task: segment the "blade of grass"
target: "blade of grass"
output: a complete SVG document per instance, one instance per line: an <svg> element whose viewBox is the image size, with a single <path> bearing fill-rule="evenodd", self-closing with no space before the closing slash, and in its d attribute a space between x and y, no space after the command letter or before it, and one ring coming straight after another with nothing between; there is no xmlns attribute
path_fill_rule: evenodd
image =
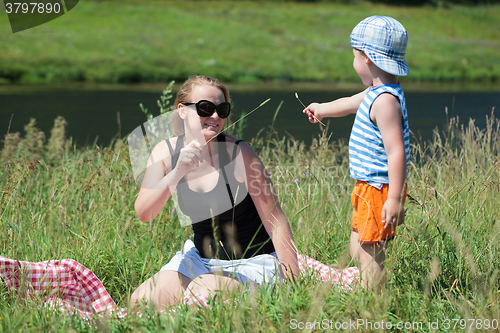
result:
<svg viewBox="0 0 500 333"><path fill-rule="evenodd" d="M306 107L299 98L297 93L295 93L295 96L300 103L301 103L305 110ZM326 127L326 125L319 120L314 114L311 114L320 124Z"/></svg>

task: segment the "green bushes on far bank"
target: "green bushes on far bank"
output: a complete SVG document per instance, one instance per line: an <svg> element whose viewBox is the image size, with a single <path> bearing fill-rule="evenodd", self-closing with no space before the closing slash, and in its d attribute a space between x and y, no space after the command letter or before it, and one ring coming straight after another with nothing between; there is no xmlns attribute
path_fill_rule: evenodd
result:
<svg viewBox="0 0 500 333"><path fill-rule="evenodd" d="M322 2L186 1L164 1L150 2L86 1L80 3L69 13L44 25L13 34L7 20L0 22L0 83L48 83L80 81L107 83L165 82L172 80L182 81L192 74L199 73L214 76L225 82L249 83L267 81L305 81L360 82L352 67L352 56L349 40L350 31L361 19L376 14L393 16L404 24L410 35L406 58L410 66L410 74L405 81L496 81L500 79L498 52L500 48L499 5L470 7L448 6L444 8L392 6L361 2L351 5L333 2Z"/></svg>

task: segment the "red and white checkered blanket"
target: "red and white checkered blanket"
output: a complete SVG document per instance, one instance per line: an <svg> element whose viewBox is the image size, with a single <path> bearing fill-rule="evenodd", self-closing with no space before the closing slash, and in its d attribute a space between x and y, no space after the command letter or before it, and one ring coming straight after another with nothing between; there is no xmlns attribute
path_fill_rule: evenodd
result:
<svg viewBox="0 0 500 333"><path fill-rule="evenodd" d="M0 256L0 274L9 290L16 293L22 297L41 297L49 307L56 309L69 314L89 318L96 314L101 315L122 317L126 316L126 309L118 308L100 281L92 271L72 259L51 260L35 263L10 259ZM357 267L352 267L341 270L333 268L304 255L299 255L299 266L303 274L313 273L317 278L326 283L332 283L338 286L341 290L349 291L358 284L359 276L359 271ZM192 306L196 305L209 308L208 299L200 295L184 297L183 303Z"/></svg>

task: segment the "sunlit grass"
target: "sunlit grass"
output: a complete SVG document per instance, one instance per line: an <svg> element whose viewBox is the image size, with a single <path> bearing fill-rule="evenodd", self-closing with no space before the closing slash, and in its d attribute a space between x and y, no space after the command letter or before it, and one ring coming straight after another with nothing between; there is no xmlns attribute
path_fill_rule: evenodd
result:
<svg viewBox="0 0 500 333"><path fill-rule="evenodd" d="M201 73L219 78L222 82L303 81L360 82L352 68L352 57L349 36L354 26L365 17L376 14L393 16L404 24L409 34L407 57L412 74L404 80L458 80L491 81L500 79L500 69L497 59L500 36L498 25L500 6L490 6L437 8L423 7L394 7L369 3L361 3L350 5L318 2L314 3L224 1L119 1L82 1L67 14L42 26L13 34L6 19L0 22L0 82L18 82L22 83L79 81L117 83L181 81L194 73Z"/></svg>
<svg viewBox="0 0 500 333"><path fill-rule="evenodd" d="M57 330L101 331L107 327L119 331L156 331L165 329L188 331L290 331L296 322L343 322L360 319L376 322L423 322L423 331L428 331L428 323L449 318L498 319L500 314L499 296L500 212L497 207L500 200L500 123L492 114L488 119L486 128L481 130L471 121L464 123L453 117L446 128L436 130L433 140L426 142L412 141L412 162L409 167L407 213L405 224L398 229L398 236L389 247L387 263L388 283L386 290L376 295L359 290L346 294L306 276L296 283L287 283L233 295L238 302L215 302L212 309L195 311L183 306L174 316L141 317L131 316L124 320L105 320L93 325L76 317L70 318L39 307L38 300L27 300L8 293L4 284L0 282L0 331L34 330L39 331ZM17 150L17 156L2 155L0 167L0 255L27 261L71 258L91 269L101 280L119 307L126 307L131 292L143 281L159 270L192 234L190 228L182 228L169 211L170 203L151 224L139 222L132 207L138 189L133 179L126 146L65 150L58 157L42 151ZM277 193L292 227L299 251L329 265L340 267L353 266L347 252L350 230L350 195L354 182L349 176L347 142L329 142L328 129L309 146L290 139L277 137L271 127L250 142L271 174ZM33 163L33 153L39 153L39 164ZM24 142L22 147L37 147Z"/></svg>

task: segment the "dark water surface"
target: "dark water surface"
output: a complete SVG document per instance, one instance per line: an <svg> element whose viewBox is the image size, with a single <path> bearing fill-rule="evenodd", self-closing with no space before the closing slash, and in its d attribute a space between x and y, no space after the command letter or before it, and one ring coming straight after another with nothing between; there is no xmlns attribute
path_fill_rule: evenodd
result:
<svg viewBox="0 0 500 333"><path fill-rule="evenodd" d="M100 145L108 146L119 130L116 113L120 112L121 135L125 136L147 119L139 107L140 102L155 115L160 114L157 104L162 88L139 89L118 87L93 87L72 85L67 87L11 87L0 89L0 134L2 138L7 131L12 114L13 115L9 132L19 131L24 136L24 127L31 118L36 118L38 128L44 131L48 139L55 118L61 114L68 122L67 132L79 146L97 141ZM244 139L249 140L262 129L268 130L279 103L283 100L283 105L277 115L274 126L280 135L290 135L309 144L313 138L319 134L319 125L310 124L302 113L302 106L295 97L295 91L299 94L301 101L307 105L312 102L325 102L358 92L364 87L350 90L333 91L302 86L292 90L284 85L284 89L233 89L232 95L233 107L232 121L238 120L242 111L249 112L270 97L269 102L245 119ZM450 91L442 92L428 91L405 91L409 116L410 129L416 134L420 134L424 139L431 139L433 128L444 128L447 121L446 108L448 108L448 116L460 116L460 123L467 123L469 118L475 119L477 127L484 128L486 116L491 114L492 108L500 106L500 87L497 91ZM350 116L342 118L331 118L329 127L333 140L348 138L354 117Z"/></svg>

